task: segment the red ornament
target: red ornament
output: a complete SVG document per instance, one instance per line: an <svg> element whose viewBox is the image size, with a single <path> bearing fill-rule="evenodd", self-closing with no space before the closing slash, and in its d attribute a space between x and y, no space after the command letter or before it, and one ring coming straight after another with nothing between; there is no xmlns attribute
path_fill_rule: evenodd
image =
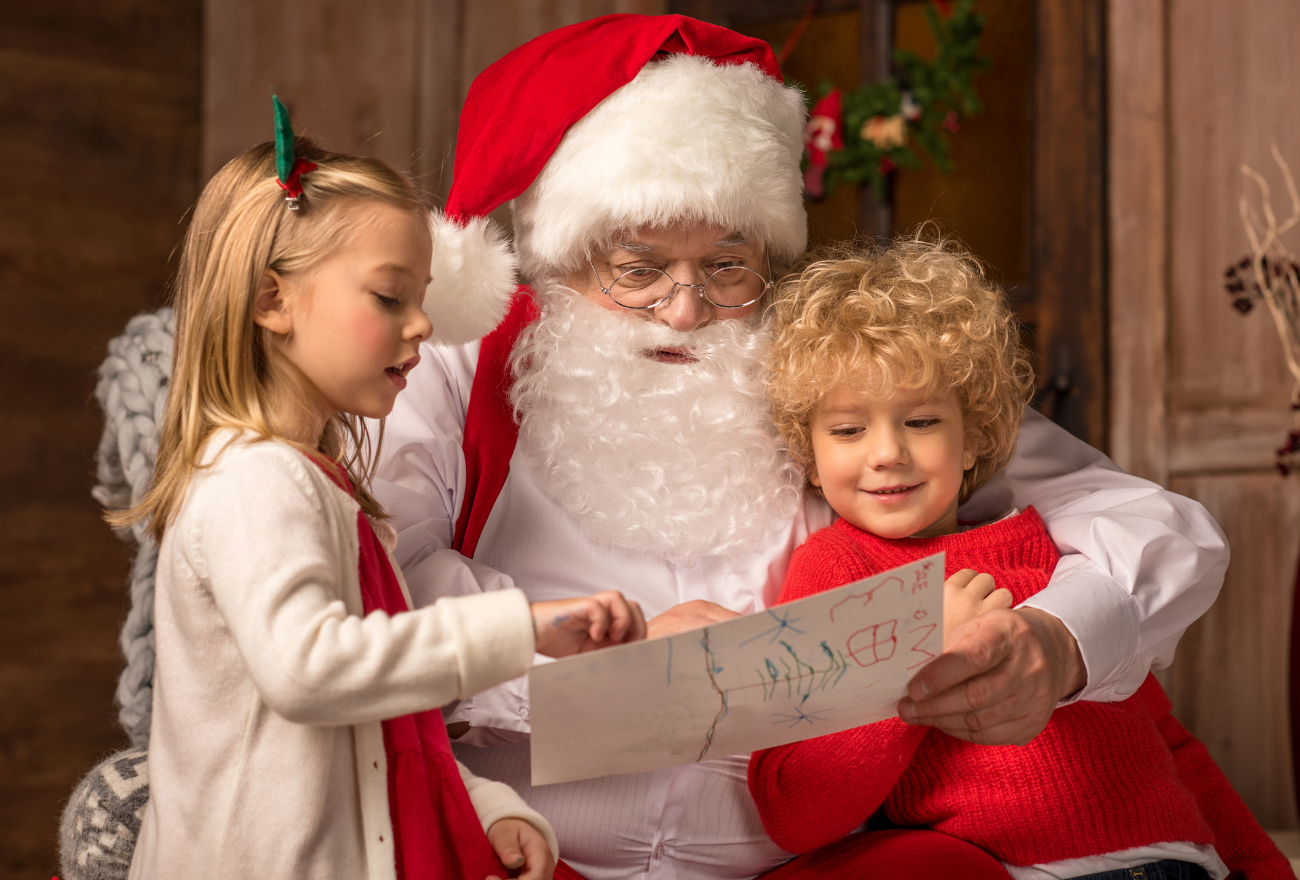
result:
<svg viewBox="0 0 1300 880"><path fill-rule="evenodd" d="M879 165L879 173L883 176L887 176L894 171L897 167L896 163L888 156L882 156Z"/></svg>
<svg viewBox="0 0 1300 880"><path fill-rule="evenodd" d="M812 198L821 198L824 194L824 173L829 161L829 154L844 148L842 132L841 97L839 90L832 90L814 105L804 132L805 149L808 160L805 172L805 194Z"/></svg>
<svg viewBox="0 0 1300 880"><path fill-rule="evenodd" d="M943 127L948 131L952 133L959 131L960 127L956 111L950 110L946 115L942 123Z"/></svg>

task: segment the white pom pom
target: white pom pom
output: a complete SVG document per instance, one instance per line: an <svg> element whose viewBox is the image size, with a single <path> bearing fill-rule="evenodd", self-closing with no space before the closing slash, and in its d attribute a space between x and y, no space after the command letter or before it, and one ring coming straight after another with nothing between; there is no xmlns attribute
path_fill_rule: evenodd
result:
<svg viewBox="0 0 1300 880"><path fill-rule="evenodd" d="M432 342L458 344L478 339L495 329L505 315L516 287L516 257L503 229L486 217L475 217L464 226L436 211L430 217L433 241L432 280L425 297L424 310L433 324Z"/></svg>

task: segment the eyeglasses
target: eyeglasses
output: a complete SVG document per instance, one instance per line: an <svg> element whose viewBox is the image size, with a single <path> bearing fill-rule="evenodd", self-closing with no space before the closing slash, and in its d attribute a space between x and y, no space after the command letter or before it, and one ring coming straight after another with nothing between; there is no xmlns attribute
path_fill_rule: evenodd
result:
<svg viewBox="0 0 1300 880"><path fill-rule="evenodd" d="M752 269L740 266L725 267L708 275L703 284L688 284L674 281L665 271L648 267L634 268L617 276L609 288L605 287L589 256L588 262L602 291L621 307L634 310L650 310L668 302L675 296L678 287L693 289L710 304L720 309L739 309L757 302L774 284ZM767 270L771 276L769 259Z"/></svg>

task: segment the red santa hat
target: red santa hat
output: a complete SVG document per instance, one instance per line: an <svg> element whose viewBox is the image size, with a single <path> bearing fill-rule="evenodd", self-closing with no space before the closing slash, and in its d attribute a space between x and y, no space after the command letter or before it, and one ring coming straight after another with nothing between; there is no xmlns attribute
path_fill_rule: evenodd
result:
<svg viewBox="0 0 1300 880"><path fill-rule="evenodd" d="M805 249L806 225L799 166L806 109L801 93L784 85L775 57L767 43L683 16L610 15L552 31L516 49L483 72L472 84L461 114L453 181L444 216L435 218L434 279L425 302L439 340L464 341L483 335L499 323L513 293L516 260L503 233L487 221L486 214L512 199L518 266L531 279L562 275L582 265L584 255L616 233L680 221L709 223L754 237L765 245L774 263L786 262Z"/></svg>

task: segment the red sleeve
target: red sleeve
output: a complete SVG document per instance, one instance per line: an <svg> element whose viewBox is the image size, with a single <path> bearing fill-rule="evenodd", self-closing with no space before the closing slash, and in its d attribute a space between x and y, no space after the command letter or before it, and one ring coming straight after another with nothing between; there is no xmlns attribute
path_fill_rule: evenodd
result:
<svg viewBox="0 0 1300 880"><path fill-rule="evenodd" d="M804 853L840 839L862 824L879 808L901 776L930 728L907 725L895 718L845 731L756 752L751 757L748 773L749 787L766 831L775 843L791 852Z"/></svg>
<svg viewBox="0 0 1300 880"><path fill-rule="evenodd" d="M907 766L929 728L909 726L894 718L862 727L753 753L749 766L749 786L764 826L772 840L787 851L803 853L840 839L864 822L879 808ZM873 573L867 560L856 549L838 540L832 529L815 534L793 554L778 603L791 601L849 583Z"/></svg>
<svg viewBox="0 0 1300 880"><path fill-rule="evenodd" d="M1229 880L1294 880L1295 876L1289 862L1261 827L1209 754L1205 746L1185 729L1171 713L1171 704L1153 675L1148 677L1134 697L1143 699L1171 751L1180 781L1193 794L1207 823L1215 837L1215 850L1231 872Z"/></svg>

